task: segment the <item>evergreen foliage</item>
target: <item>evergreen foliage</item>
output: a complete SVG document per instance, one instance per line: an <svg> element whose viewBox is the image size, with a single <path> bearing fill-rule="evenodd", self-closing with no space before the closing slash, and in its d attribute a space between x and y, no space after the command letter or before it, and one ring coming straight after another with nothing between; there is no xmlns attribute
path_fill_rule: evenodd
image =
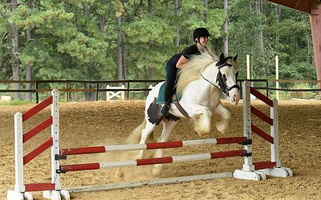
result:
<svg viewBox="0 0 321 200"><path fill-rule="evenodd" d="M178 13L174 8L175 0L115 0L111 1L99 0L70 0L66 1L38 0L19 0L17 8L13 13L11 2L7 0L0 3L0 46L0 80L12 80L12 72L11 67L12 61L12 25L17 26L19 31L18 55L20 67L20 79L25 81L28 67L32 67L32 80L61 79L90 80L112 80L117 79L117 66L118 46L122 46L124 50L124 68L128 79L165 79L165 63L172 55L192 44L192 31L198 27L207 27L212 35L210 44L217 54L221 53L223 33L222 28L225 18L223 8L223 1L208 0L208 6L204 1L194 0L179 0ZM238 52L241 63L240 78L246 78L245 56L250 53L254 72L253 78L272 78L275 74L275 65L274 56L278 54L280 61L280 79L316 79L309 19L308 15L264 1L250 0L229 0L228 20L229 52L234 55ZM119 44L118 39L118 33L124 33L124 40ZM179 38L179 47L174 44L175 36ZM122 16L122 22L120 26L116 21ZM263 3L261 7L257 6L259 2Z"/></svg>

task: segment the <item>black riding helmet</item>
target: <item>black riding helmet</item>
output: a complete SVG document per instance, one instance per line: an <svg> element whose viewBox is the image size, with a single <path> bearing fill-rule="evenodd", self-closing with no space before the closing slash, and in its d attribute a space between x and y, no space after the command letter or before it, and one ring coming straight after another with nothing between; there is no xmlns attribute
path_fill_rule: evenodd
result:
<svg viewBox="0 0 321 200"><path fill-rule="evenodd" d="M206 28L198 28L194 30L193 35L193 41L194 41L199 38L202 37L207 37L211 36Z"/></svg>

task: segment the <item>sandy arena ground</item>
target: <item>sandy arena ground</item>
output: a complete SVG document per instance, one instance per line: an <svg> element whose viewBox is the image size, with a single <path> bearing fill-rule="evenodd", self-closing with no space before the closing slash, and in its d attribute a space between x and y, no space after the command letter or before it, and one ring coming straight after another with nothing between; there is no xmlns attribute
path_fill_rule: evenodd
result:
<svg viewBox="0 0 321 200"><path fill-rule="evenodd" d="M294 177L288 178L269 178L264 181L255 181L239 180L232 178L223 178L206 181L197 181L186 183L166 185L146 186L132 189L79 193L71 193L72 200L122 200L129 199L138 200L211 199L317 199L321 199L321 114L321 101L279 101L280 157L283 166L291 168L294 173ZM60 130L61 148L66 148L113 144L123 144L132 130L142 122L144 106L144 101L115 101L111 102L96 102L60 103ZM17 112L24 112L35 105L26 105L24 106L0 106L0 153L1 157L0 164L1 168L0 185L0 199L6 200L6 191L14 188L14 154L13 115ZM214 160L172 164L165 164L162 177L168 177L227 172L242 168L242 158L228 158ZM62 175L63 186L67 188L85 185L97 185L122 181L115 174L115 169L106 169L93 171L71 172ZM51 182L48 150L25 166L25 183L44 182ZM229 132L225 134L219 133L213 125L211 135L203 138L238 136L242 136L242 102L235 107L224 101L224 105L232 112L232 126ZM217 146L185 147L180 149L168 149L164 151L164 156L214 152L216 151L242 149L239 145ZM192 129L192 123L186 119L182 119L172 134L170 140L178 140L201 139ZM120 156L116 154L94 154L82 156L70 156L67 161L62 161L69 164L110 161ZM269 159L269 144L257 136L254 136L254 162L265 161ZM25 153L49 138L49 130L47 130L26 143ZM26 122L25 131L47 118L49 114L48 108ZM253 105L267 114L268 108L258 101L254 101ZM145 179L143 172L149 170L136 166L141 174L131 181ZM40 192L33 193L34 199L39 200L44 198ZM265 130L265 125L254 118L254 123ZM159 135L161 126L156 129L155 136Z"/></svg>

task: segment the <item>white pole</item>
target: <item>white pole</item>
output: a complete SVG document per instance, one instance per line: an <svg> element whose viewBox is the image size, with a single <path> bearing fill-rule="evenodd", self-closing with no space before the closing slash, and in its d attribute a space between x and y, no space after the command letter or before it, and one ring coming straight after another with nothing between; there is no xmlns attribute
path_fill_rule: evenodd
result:
<svg viewBox="0 0 321 200"><path fill-rule="evenodd" d="M25 192L24 179L24 170L23 155L24 157L23 148L23 118L21 113L19 112L14 115L14 124L15 144L15 182L16 180L15 187L15 191L18 192Z"/></svg>
<svg viewBox="0 0 321 200"><path fill-rule="evenodd" d="M243 135L249 140L253 139L252 138L251 119L251 113L250 90L250 82L245 81L245 82L242 83L243 99ZM254 171L253 159L252 156L244 156L244 160L243 169L245 171ZM249 153L252 153L252 145L250 144L246 145L244 145L244 149Z"/></svg>
<svg viewBox="0 0 321 200"><path fill-rule="evenodd" d="M56 190L61 190L60 178L60 174L56 172L59 169L60 165L59 159L56 159L56 155L59 155L59 149L60 151L59 144L59 91L55 89L56 90L52 90L51 94L53 98L51 106L52 125L51 126L51 136L53 139L53 144L51 148L51 157L52 177L52 183L56 185Z"/></svg>
<svg viewBox="0 0 321 200"><path fill-rule="evenodd" d="M270 108L270 116L273 120L273 126L271 126L270 131L272 138L273 136L274 142L275 143L271 144L271 162L276 162L276 167L281 167L281 164L279 158L279 131L278 112L278 100L274 99L273 102L273 107Z"/></svg>
<svg viewBox="0 0 321 200"><path fill-rule="evenodd" d="M275 57L276 67L276 82L277 80L276 84L276 88L279 89L279 81L278 83L279 77L279 63L278 56ZM279 100L279 92L277 89L276 94L276 99Z"/></svg>
<svg viewBox="0 0 321 200"><path fill-rule="evenodd" d="M248 53L246 57L247 61L247 79L251 79L250 74L250 56Z"/></svg>
<svg viewBox="0 0 321 200"><path fill-rule="evenodd" d="M125 100L125 91L121 91L121 95L120 100L123 100L121 101ZM124 85L123 86L122 84L121 89L126 89Z"/></svg>
<svg viewBox="0 0 321 200"><path fill-rule="evenodd" d="M109 101L110 99L110 91L106 91L106 100ZM109 89L111 87L108 85L107 84L106 89Z"/></svg>

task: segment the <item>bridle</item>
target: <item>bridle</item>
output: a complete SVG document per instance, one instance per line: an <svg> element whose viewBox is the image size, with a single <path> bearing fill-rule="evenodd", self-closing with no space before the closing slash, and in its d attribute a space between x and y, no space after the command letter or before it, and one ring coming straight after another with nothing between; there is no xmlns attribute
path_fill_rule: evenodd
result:
<svg viewBox="0 0 321 200"><path fill-rule="evenodd" d="M215 87L219 89L224 93L229 96L229 91L233 89L234 88L240 89L240 86L236 84L232 86L228 87L226 83L226 76L221 73L220 69L226 66L230 67L234 67L232 65L228 63L221 64L223 65L218 66L218 72L216 80L218 83L218 85L216 85L207 79L201 74L201 77L206 81ZM236 74L236 81L238 76L238 71Z"/></svg>

